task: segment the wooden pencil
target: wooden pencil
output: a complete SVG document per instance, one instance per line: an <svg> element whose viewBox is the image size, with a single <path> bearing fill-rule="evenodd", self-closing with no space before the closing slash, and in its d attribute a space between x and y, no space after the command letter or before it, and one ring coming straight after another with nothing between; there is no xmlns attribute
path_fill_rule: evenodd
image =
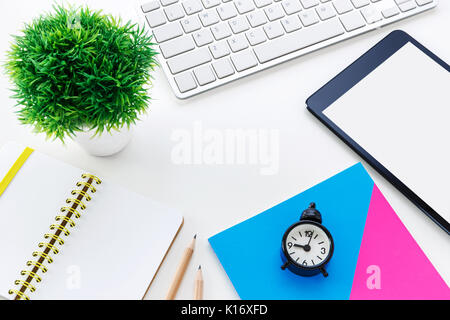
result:
<svg viewBox="0 0 450 320"><path fill-rule="evenodd" d="M196 276L195 280L194 299L195 300L203 300L203 287L204 283L203 278L201 266L199 266Z"/></svg>
<svg viewBox="0 0 450 320"><path fill-rule="evenodd" d="M192 255L194 251L195 243L196 239L196 235L195 235L189 246L185 249L184 253L176 272L171 285L166 296L166 300L174 300L176 296L177 292L182 281L187 268L191 259Z"/></svg>

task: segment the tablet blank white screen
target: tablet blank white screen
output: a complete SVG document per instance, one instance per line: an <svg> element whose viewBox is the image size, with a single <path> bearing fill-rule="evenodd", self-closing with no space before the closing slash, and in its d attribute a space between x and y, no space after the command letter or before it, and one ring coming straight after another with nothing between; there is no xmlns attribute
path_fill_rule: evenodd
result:
<svg viewBox="0 0 450 320"><path fill-rule="evenodd" d="M450 73L435 62L412 44L408 43L324 111L325 115L436 211L446 220L450 222Z"/></svg>

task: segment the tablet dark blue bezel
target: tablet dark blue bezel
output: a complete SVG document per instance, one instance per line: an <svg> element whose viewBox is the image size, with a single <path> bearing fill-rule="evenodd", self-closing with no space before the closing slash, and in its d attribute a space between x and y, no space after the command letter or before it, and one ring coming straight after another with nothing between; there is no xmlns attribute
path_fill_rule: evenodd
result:
<svg viewBox="0 0 450 320"><path fill-rule="evenodd" d="M349 136L327 117L324 115L323 111L370 73L406 44L410 42L445 69L450 72L450 66L434 54L405 32L400 30L397 30L392 32L326 84L306 100L307 109L349 146L410 200L422 211L450 235L450 223L443 218L424 201L396 177Z"/></svg>

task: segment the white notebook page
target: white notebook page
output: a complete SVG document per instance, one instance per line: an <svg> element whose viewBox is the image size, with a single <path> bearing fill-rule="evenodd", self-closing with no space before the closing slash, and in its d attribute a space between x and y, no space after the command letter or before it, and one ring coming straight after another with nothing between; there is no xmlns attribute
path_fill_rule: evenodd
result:
<svg viewBox="0 0 450 320"><path fill-rule="evenodd" d="M144 295L167 251L182 224L183 219L181 215L140 195L126 190L101 178L103 182L97 189L90 202L84 201L87 206L81 219L74 219L77 224L68 237L61 236L66 241L57 255L52 255L54 263L47 265L49 271L42 275L43 281L37 284L33 282L37 289L34 293L26 292L31 299L141 299ZM50 232L49 226L55 222L54 217L60 213L60 209L81 177L83 171L34 151L0 199L0 251L2 255L2 262L0 266L0 295L9 298L8 290L19 288L13 285L15 279L25 279L19 275L21 270L32 270L25 265L27 260L38 260L32 256L32 251L38 251L38 242L45 242L43 235ZM0 150L0 177L3 177L23 150L23 147L13 144L9 144Z"/></svg>

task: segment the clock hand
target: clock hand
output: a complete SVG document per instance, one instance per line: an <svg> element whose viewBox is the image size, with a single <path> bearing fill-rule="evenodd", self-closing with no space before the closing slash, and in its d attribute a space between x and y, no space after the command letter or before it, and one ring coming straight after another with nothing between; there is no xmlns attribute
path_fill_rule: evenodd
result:
<svg viewBox="0 0 450 320"><path fill-rule="evenodd" d="M294 247L300 247L304 249L304 251L309 252L311 249L309 245L304 245L294 244Z"/></svg>
<svg viewBox="0 0 450 320"><path fill-rule="evenodd" d="M313 236L314 232L314 230L311 234L311 236L307 245L308 246L309 246Z"/></svg>

